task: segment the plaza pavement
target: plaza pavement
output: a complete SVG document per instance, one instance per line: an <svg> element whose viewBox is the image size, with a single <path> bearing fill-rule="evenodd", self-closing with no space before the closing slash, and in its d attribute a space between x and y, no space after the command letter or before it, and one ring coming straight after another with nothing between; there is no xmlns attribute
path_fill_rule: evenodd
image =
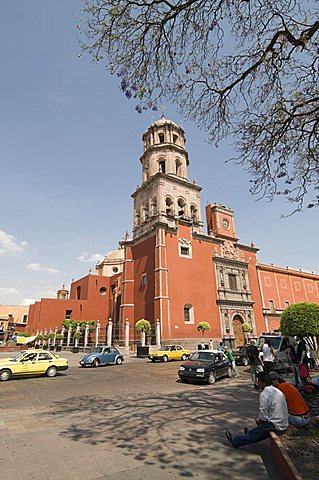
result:
<svg viewBox="0 0 319 480"><path fill-rule="evenodd" d="M64 351L60 354L69 358L69 371L52 379L42 377L17 380L0 383L0 480L156 480L180 480L188 478L196 480L239 480L243 479L266 480L282 480L272 461L268 441L236 450L231 448L224 436L227 429L235 433L243 426L251 426L258 410L258 393L251 388L249 375L246 367L241 367L241 378L217 381L214 386L182 384L176 381L179 362L164 364L153 364L144 360L129 356L121 367L102 367L95 369L78 369L78 362L82 355ZM1 351L0 358L8 355Z"/></svg>

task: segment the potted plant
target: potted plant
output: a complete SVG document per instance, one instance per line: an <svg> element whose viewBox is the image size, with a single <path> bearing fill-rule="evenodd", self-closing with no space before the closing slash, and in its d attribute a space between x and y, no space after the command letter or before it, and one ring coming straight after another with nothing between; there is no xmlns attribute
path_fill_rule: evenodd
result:
<svg viewBox="0 0 319 480"><path fill-rule="evenodd" d="M146 334L150 334L151 330L151 325L149 321L144 319L143 319L136 321L135 327L137 331L141 334L141 345L137 347L137 357L142 358L147 356L149 352L149 347L147 346L146 348L145 343L145 336Z"/></svg>
<svg viewBox="0 0 319 480"><path fill-rule="evenodd" d="M50 341L49 350L52 351L54 350L55 346L56 345L52 344L52 340L56 339L55 338L55 334L54 332L50 332L48 335Z"/></svg>
<svg viewBox="0 0 319 480"><path fill-rule="evenodd" d="M245 337L245 340L247 343L248 339L248 334L251 333L253 329L251 325L250 324L245 322L245 323L242 324L242 329L244 333Z"/></svg>
<svg viewBox="0 0 319 480"><path fill-rule="evenodd" d="M201 348L204 348L204 340L205 332L208 332L210 329L210 324L208 322L202 321L197 324L197 331L202 332L202 343Z"/></svg>
<svg viewBox="0 0 319 480"><path fill-rule="evenodd" d="M49 336L48 334L44 334L42 335L43 343L42 348L46 350L47 348L48 350L48 342Z"/></svg>
<svg viewBox="0 0 319 480"><path fill-rule="evenodd" d="M75 341L74 348L73 346L72 351L73 353L77 353L79 352L79 348L78 343L79 340L82 336L82 332L80 331L76 331L73 335L73 337Z"/></svg>
<svg viewBox="0 0 319 480"><path fill-rule="evenodd" d="M38 349L40 348L40 343L43 339L43 335L42 334L38 334L36 340L35 348Z"/></svg>
<svg viewBox="0 0 319 480"><path fill-rule="evenodd" d="M62 333L57 333L56 335L56 339L58 342L55 347L56 351L62 351L62 347L64 336Z"/></svg>

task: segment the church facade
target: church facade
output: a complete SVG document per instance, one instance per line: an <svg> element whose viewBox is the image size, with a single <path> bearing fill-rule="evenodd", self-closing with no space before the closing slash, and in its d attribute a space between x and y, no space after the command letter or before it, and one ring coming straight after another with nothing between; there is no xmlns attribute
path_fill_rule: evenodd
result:
<svg viewBox="0 0 319 480"><path fill-rule="evenodd" d="M202 321L208 322L210 326L209 337L216 340L228 340L235 344L242 344L244 340L242 324L250 324L253 336L258 336L264 331L273 331L279 328L281 312L290 304L305 301L319 303L319 275L258 263L257 248L253 245L241 244L236 234L233 210L217 203L205 206L205 219L201 213L201 187L188 179L189 158L185 146L185 131L173 122L163 117L151 125L143 136L144 151L140 159L142 174L142 182L133 193L133 232L120 241L118 250L109 255L96 266L96 275L89 275L72 283L70 293L64 289L58 290L58 299L44 299L29 308L29 326L32 331L60 328L64 318L99 321L102 326L112 320L114 338L124 339L125 329L128 324L133 328L137 320L144 318L150 321L152 328L152 341L159 328L162 342L180 342L191 345L199 339L197 324Z"/></svg>

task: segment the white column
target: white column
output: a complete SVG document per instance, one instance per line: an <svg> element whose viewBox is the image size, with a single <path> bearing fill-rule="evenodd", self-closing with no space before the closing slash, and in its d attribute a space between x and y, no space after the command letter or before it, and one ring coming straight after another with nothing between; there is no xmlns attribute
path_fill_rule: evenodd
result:
<svg viewBox="0 0 319 480"><path fill-rule="evenodd" d="M55 335L53 339L52 340L52 344L55 348L56 342L57 328L58 327L55 327L54 332Z"/></svg>
<svg viewBox="0 0 319 480"><path fill-rule="evenodd" d="M110 346L111 346L112 342L112 333L113 323L111 319L112 318L110 318L107 325L107 345Z"/></svg>
<svg viewBox="0 0 319 480"><path fill-rule="evenodd" d="M126 320L125 325L125 337L124 339L125 345L124 345L127 349L129 346L129 330L130 324L128 320Z"/></svg>
<svg viewBox="0 0 319 480"><path fill-rule="evenodd" d="M84 350L87 347L89 334L89 325L87 322L85 326L84 342Z"/></svg>
<svg viewBox="0 0 319 480"><path fill-rule="evenodd" d="M142 331L141 334L141 345L142 347L145 346L145 331Z"/></svg>
<svg viewBox="0 0 319 480"><path fill-rule="evenodd" d="M74 346L77 347L78 347L78 345L79 339L77 338L75 338L75 341ZM80 326L78 322L76 329L76 333L80 331Z"/></svg>
<svg viewBox="0 0 319 480"><path fill-rule="evenodd" d="M97 347L99 342L100 328L100 323L101 322L97 321L95 335L95 346Z"/></svg>
<svg viewBox="0 0 319 480"><path fill-rule="evenodd" d="M59 343L60 343L61 348L63 346L63 342L64 338L62 338ZM65 328L62 326L61 333L63 336L64 334Z"/></svg>
<svg viewBox="0 0 319 480"><path fill-rule="evenodd" d="M160 322L157 318L156 325L156 345L159 346L161 345L161 327Z"/></svg>
<svg viewBox="0 0 319 480"><path fill-rule="evenodd" d="M72 328L71 326L70 326L68 330L67 341L67 346L68 348L71 342Z"/></svg>

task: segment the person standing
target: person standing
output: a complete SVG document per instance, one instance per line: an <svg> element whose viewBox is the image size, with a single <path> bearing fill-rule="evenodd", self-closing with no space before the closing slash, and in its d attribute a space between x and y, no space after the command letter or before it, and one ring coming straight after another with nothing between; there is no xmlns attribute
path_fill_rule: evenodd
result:
<svg viewBox="0 0 319 480"><path fill-rule="evenodd" d="M239 376L239 370L236 364L234 356L232 354L230 347L226 346L224 348L224 352L225 354L228 358L231 364L232 368L232 370L234 373L235 378L238 378Z"/></svg>
<svg viewBox="0 0 319 480"><path fill-rule="evenodd" d="M272 371L269 375L270 375L273 385L281 391L285 396L287 404L288 412L289 413L288 418L289 423L295 426L300 427L305 426L310 423L310 415L308 407L304 399L298 390L294 386L284 381L277 372Z"/></svg>
<svg viewBox="0 0 319 480"><path fill-rule="evenodd" d="M297 339L299 339L299 343L298 344L296 353L297 355L297 362L299 373L300 378L303 386L306 382L306 380L309 375L308 358L307 354L306 343L303 337L301 336L297 336Z"/></svg>
<svg viewBox="0 0 319 480"><path fill-rule="evenodd" d="M246 348L246 352L248 356L249 362L252 381L255 389L259 389L257 382L257 374L263 371L263 367L262 362L259 356L259 351L255 344L255 342L252 338L249 345Z"/></svg>
<svg viewBox="0 0 319 480"><path fill-rule="evenodd" d="M217 350L219 351L223 351L224 349L223 342L220 342L218 347Z"/></svg>
<svg viewBox="0 0 319 480"><path fill-rule="evenodd" d="M289 425L288 418L288 412L286 400L283 393L272 385L272 381L269 375L264 372L259 372L257 376L258 385L261 391L259 401L259 413L258 417L255 421L257 426L250 430L246 429L244 431L245 433L234 436L228 431L226 431L226 437L233 447L236 448L253 443L256 443L266 439L269 437L269 432L273 431L281 434L285 432Z"/></svg>
<svg viewBox="0 0 319 480"><path fill-rule="evenodd" d="M213 350L214 346L213 344L213 340L211 339L209 342L209 350Z"/></svg>
<svg viewBox="0 0 319 480"><path fill-rule="evenodd" d="M260 352L262 352L263 356L263 363L264 371L269 374L270 372L273 368L275 357L275 352L273 347L269 339L266 339L264 344L260 347Z"/></svg>

